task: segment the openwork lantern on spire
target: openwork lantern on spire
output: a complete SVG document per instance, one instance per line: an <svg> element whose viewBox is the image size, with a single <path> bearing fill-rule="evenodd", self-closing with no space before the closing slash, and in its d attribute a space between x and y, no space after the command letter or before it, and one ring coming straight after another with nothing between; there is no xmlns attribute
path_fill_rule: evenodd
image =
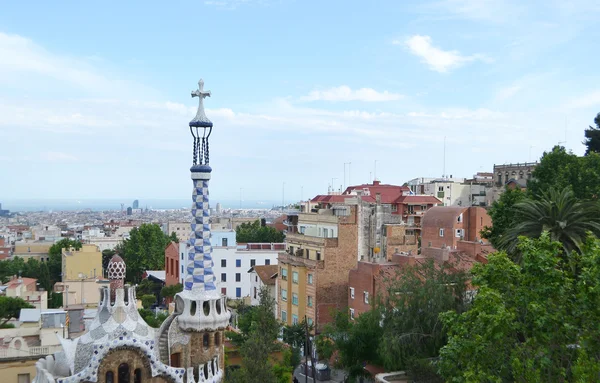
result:
<svg viewBox="0 0 600 383"><path fill-rule="evenodd" d="M189 123L190 131L194 139L193 154L193 165L209 165L209 148L208 139L212 131L213 124L207 117L204 110L204 98L210 97L211 93L210 91L204 91L204 82L201 78L198 83L198 90L192 91L191 94L192 97L198 97L199 103L196 115Z"/></svg>

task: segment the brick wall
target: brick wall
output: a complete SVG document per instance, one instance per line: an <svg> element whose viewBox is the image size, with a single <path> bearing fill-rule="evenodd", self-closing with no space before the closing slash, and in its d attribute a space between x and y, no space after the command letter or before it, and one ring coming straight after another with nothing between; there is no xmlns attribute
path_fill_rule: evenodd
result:
<svg viewBox="0 0 600 383"><path fill-rule="evenodd" d="M172 242L165 248L165 285L170 286L179 283L180 270L179 243Z"/></svg>

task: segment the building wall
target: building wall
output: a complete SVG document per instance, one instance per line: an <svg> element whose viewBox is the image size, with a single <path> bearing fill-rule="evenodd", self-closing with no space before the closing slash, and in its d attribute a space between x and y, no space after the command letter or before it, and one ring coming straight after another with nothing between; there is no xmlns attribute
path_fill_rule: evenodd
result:
<svg viewBox="0 0 600 383"><path fill-rule="evenodd" d="M180 283L180 279L181 269L180 264L184 260L180 259L179 244L172 241L165 249L165 285L168 286L174 285Z"/></svg>
<svg viewBox="0 0 600 383"><path fill-rule="evenodd" d="M114 383L119 382L118 375L119 366L123 364L127 364L129 368L129 382L134 382L134 373L136 369L140 369L142 373L142 382L157 383L170 383L171 379L159 376L155 377L152 377L149 361L147 359L140 351L132 349L119 349L110 353L104 357L98 369L98 383L106 383L106 375L109 370L114 374Z"/></svg>
<svg viewBox="0 0 600 383"><path fill-rule="evenodd" d="M423 228L422 248L430 247L439 248L446 246L455 249L459 241L476 241L481 240L480 232L484 226L491 226L491 219L484 208L472 206L464 209L450 208L446 210L433 210L426 214L433 214L425 217L426 221ZM458 229L462 230L462 238L455 233ZM440 237L440 229L443 229L444 235ZM462 215L460 222L457 218Z"/></svg>
<svg viewBox="0 0 600 383"><path fill-rule="evenodd" d="M80 273L89 278L96 277L100 277L103 275L102 262L102 254L96 245L84 244L81 249L77 250L73 249L63 249L62 254L62 269L63 271L62 280L68 280L81 279Z"/></svg>
<svg viewBox="0 0 600 383"><path fill-rule="evenodd" d="M122 238L112 237L108 237L106 238L98 238L90 239L88 242L89 244L97 246L100 252L104 251L105 250L113 250L123 241Z"/></svg>
<svg viewBox="0 0 600 383"><path fill-rule="evenodd" d="M99 303L100 297L100 293L99 289L105 284L109 284L108 280L90 278L92 279L68 279L61 282L57 282L55 289L60 288L63 292L63 304L68 305L83 304L87 307L94 307ZM69 298L65 298L67 294Z"/></svg>
<svg viewBox="0 0 600 383"><path fill-rule="evenodd" d="M238 250L237 247L213 247L213 270L217 284L217 289L225 294L228 298L237 299L251 296L251 287L249 270L252 266L253 259L256 265L265 265L268 259L270 265L276 265L278 252L273 250ZM226 274L226 281L221 281L222 273ZM236 281L236 274L239 274L240 282ZM240 288L240 297L237 296L237 289ZM237 266L238 259L240 266ZM223 266L222 261L225 261Z"/></svg>
<svg viewBox="0 0 600 383"><path fill-rule="evenodd" d="M3 383L19 383L18 378L20 374L29 375L29 381L31 382L36 375L35 363L39 360L40 356L32 356L34 357L0 359L0 374Z"/></svg>
<svg viewBox="0 0 600 383"><path fill-rule="evenodd" d="M191 225L189 221L188 222L182 221L183 222L177 221L172 221L167 223L167 236L174 232L175 232L177 237L179 241L184 243L188 241L190 237L191 229Z"/></svg>

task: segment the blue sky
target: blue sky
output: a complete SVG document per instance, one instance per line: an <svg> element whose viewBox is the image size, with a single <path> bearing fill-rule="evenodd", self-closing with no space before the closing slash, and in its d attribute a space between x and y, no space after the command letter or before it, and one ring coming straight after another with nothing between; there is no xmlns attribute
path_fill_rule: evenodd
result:
<svg viewBox="0 0 600 383"><path fill-rule="evenodd" d="M368 182L377 159L377 178L387 183L402 183L412 178L443 175L443 143L446 136L446 173L467 178L478 171L491 171L494 163L532 161L561 140L576 153L583 154L583 132L600 110L600 78L598 54L600 4L595 1L543 1L441 0L429 2L377 1L208 0L170 3L155 2L73 2L5 3L0 14L0 150L0 199L31 198L187 198L191 191L189 176L192 149L187 124L194 115L197 101L189 96L201 76L213 96L204 102L215 127L211 137L212 197L217 200L238 200L240 187L247 200L280 200L284 181L286 202L326 192L333 177L338 188L344 181L344 162L351 162L351 183Z"/></svg>

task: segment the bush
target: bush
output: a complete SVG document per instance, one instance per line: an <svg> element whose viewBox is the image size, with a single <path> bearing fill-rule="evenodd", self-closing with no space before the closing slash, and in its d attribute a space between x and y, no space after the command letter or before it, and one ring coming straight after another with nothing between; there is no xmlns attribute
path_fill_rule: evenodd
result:
<svg viewBox="0 0 600 383"><path fill-rule="evenodd" d="M148 309L156 302L156 298L154 295L148 294L146 295L142 295L140 298L142 302L142 305L144 309Z"/></svg>

